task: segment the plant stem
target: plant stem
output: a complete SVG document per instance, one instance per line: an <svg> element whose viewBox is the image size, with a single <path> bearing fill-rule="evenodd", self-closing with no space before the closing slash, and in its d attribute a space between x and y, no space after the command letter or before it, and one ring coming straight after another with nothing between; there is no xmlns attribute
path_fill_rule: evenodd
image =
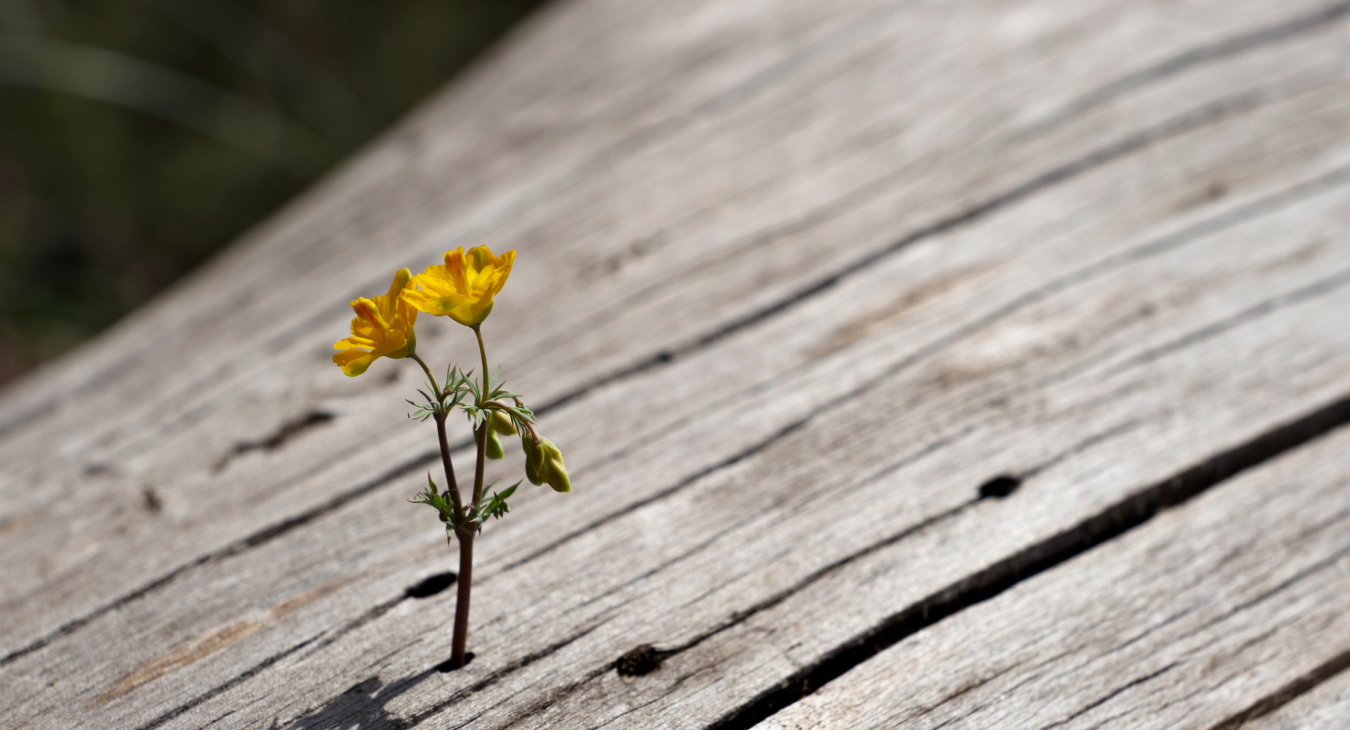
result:
<svg viewBox="0 0 1350 730"><path fill-rule="evenodd" d="M470 532L455 530L459 542L460 558L460 570L457 579L458 589L450 665L452 669L459 669L465 665L472 577L473 549L474 534Z"/></svg>
<svg viewBox="0 0 1350 730"><path fill-rule="evenodd" d="M447 490L450 496L455 515L455 519L458 524L463 524L465 514L452 463L445 426L446 413L435 413L434 418L437 425L440 449L448 486Z"/></svg>
<svg viewBox="0 0 1350 730"><path fill-rule="evenodd" d="M484 471L486 456L486 444L488 432L490 425L490 417L485 417L476 435L478 444L475 480L472 505L477 508L481 502L484 479ZM480 351L482 366L480 401L477 405L482 408L489 399L490 378L488 368L488 362L479 324L472 327L476 336Z"/></svg>
<svg viewBox="0 0 1350 730"><path fill-rule="evenodd" d="M458 591L450 665L452 669L462 668L465 661L472 585L473 531L456 529L455 533L460 545L460 570L457 579ZM490 426L490 417L485 417L476 432L477 450L476 471L471 506L474 510L480 506L482 497L488 430ZM477 338L482 363L481 384L477 406L482 409L490 397L490 378L486 353L480 329L475 325L473 329Z"/></svg>
<svg viewBox="0 0 1350 730"><path fill-rule="evenodd" d="M462 523L464 516L464 510L451 459L445 425L446 414L437 412L434 416L438 430L439 443L450 496L454 510L456 521ZM427 364L418 356L414 353L409 356L420 365L429 379L438 404L444 400L445 394L441 390Z"/></svg>
<svg viewBox="0 0 1350 730"><path fill-rule="evenodd" d="M436 396L438 402L443 399L444 395L440 389L430 369L422 359L414 353L408 356L417 362L423 369L430 381L431 386Z"/></svg>

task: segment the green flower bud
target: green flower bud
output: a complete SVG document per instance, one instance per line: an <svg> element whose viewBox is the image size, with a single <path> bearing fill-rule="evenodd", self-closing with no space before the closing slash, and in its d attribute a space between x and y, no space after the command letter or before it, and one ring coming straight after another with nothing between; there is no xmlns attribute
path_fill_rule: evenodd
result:
<svg viewBox="0 0 1350 730"><path fill-rule="evenodd" d="M530 438L522 436L522 445L526 455L526 475L528 479L533 485L538 486L544 483L535 466L538 459L539 450Z"/></svg>
<svg viewBox="0 0 1350 730"><path fill-rule="evenodd" d="M492 410L489 420L489 426L492 432L507 435L517 435L517 430L509 416L501 411Z"/></svg>
<svg viewBox="0 0 1350 730"><path fill-rule="evenodd" d="M503 446L497 434L493 429L488 429L485 454L490 459L501 459L504 455L504 451Z"/></svg>
<svg viewBox="0 0 1350 730"><path fill-rule="evenodd" d="M563 493L570 492L570 480L560 451L549 439L543 439L538 446L537 452L539 461L536 465L536 473L557 492Z"/></svg>

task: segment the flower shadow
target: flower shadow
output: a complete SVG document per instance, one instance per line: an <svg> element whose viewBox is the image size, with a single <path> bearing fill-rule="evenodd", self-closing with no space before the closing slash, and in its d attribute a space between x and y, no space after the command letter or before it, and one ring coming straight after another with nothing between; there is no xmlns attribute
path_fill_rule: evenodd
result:
<svg viewBox="0 0 1350 730"><path fill-rule="evenodd" d="M379 677L372 677L352 687L340 695L332 698L325 705L297 718L287 726L288 730L395 730L408 727L410 723L405 719L389 712L385 707L391 700L405 693L437 671L433 668L384 686Z"/></svg>

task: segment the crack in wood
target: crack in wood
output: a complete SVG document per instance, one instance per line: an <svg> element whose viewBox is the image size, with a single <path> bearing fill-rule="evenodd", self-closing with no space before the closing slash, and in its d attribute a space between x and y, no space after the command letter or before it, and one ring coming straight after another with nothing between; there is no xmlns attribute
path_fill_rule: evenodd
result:
<svg viewBox="0 0 1350 730"><path fill-rule="evenodd" d="M1246 723L1271 713L1325 681L1350 668L1350 649L1347 649L1308 672L1285 685L1277 691L1261 699L1239 712L1211 727L1210 730L1237 730Z"/></svg>
<svg viewBox="0 0 1350 730"><path fill-rule="evenodd" d="M314 427L331 421L334 417L332 413L316 410L284 424L268 437L257 441L240 442L218 460L213 469L218 472L223 470L232 459L254 450L274 451L299 434Z"/></svg>
<svg viewBox="0 0 1350 730"><path fill-rule="evenodd" d="M1042 727L1040 730L1050 730L1068 723L1134 687L1141 685L1156 678L1180 665L1181 661L1175 661L1155 671L1135 679L1115 689L1076 711L1071 715L1063 719Z"/></svg>
<svg viewBox="0 0 1350 730"><path fill-rule="evenodd" d="M1047 171L965 210L916 229L883 248L866 255L841 269L799 289L780 300L733 320L686 344L667 348L632 365L621 368L548 401L539 411L560 407L578 399L600 387L638 375L676 360L770 319L829 290L845 279L920 242L982 219L1046 189L1161 142L1221 121L1231 116L1257 108L1264 101L1256 94L1243 94L1226 98L1100 148L1078 159Z"/></svg>
<svg viewBox="0 0 1350 730"><path fill-rule="evenodd" d="M200 695L193 700L163 714L156 718L146 725L141 726L140 730L153 730L178 717L184 713L206 701L250 679L257 674L285 658L299 651L316 640L319 636L315 636L296 644L284 651L271 656L247 670L237 675L228 681Z"/></svg>
<svg viewBox="0 0 1350 730"><path fill-rule="evenodd" d="M1350 3L1337 3L1321 10L1285 23L1264 28L1183 53L1157 65L1122 78L1086 95L1053 118L1041 122L1024 132L1022 136L1036 134L1114 98L1200 64L1232 57L1312 31L1343 17L1350 11ZM796 64L784 63L772 67L737 86L719 94L693 109L640 130L575 171L570 177L585 177L593 169L600 169L614 161L626 158L649 141L659 139L664 129L679 129L682 121L696 119L709 111L726 107L728 99L747 97L746 90L765 87L765 80L783 75L783 68ZM28 424L40 414L52 410L60 400L53 398L0 425L0 439L18 426ZM615 376L635 373L652 365L668 362L679 353L663 351L627 370L616 371ZM130 370L135 363L134 357L105 370L105 376ZM305 323L307 327L314 322L331 319L330 312L340 311L336 304ZM558 405L583 395L587 387L583 386L555 401ZM290 341L284 335L277 340Z"/></svg>
<svg viewBox="0 0 1350 730"><path fill-rule="evenodd" d="M1129 368L1148 363L1209 339L1249 322L1271 314L1286 307L1296 305L1335 291L1350 282L1350 270L1345 270L1300 289L1261 302L1235 314L1184 335L1177 339L1142 353L1116 365L1102 373L1102 377L1109 377Z"/></svg>
<svg viewBox="0 0 1350 730"><path fill-rule="evenodd" d="M663 650L653 649L657 657L657 665L664 658L691 648L710 637L733 626L746 621L752 615L761 611L769 609L789 596L794 592L813 583L822 578L825 573L841 567L841 565L833 565L816 574L807 578L806 582L787 591L783 594L774 596L762 605L756 606L751 609L735 615L727 622L706 634L677 648ZM717 471L730 466L768 447L789 434L804 427L811 417L809 417L788 426L761 443L750 448L746 451L733 456L721 463L700 472L692 478L683 481L679 486L692 482L712 472ZM1093 444L1098 443L1120 430L1128 428L1133 428L1133 424L1127 424L1111 429L1111 433L1101 434L1097 434L1090 439L1086 440L1072 448L1070 452L1076 452L1083 451L1084 448L1089 448ZM882 544L872 546L859 555L851 556L840 563L845 564L853 560L859 559L868 553L881 549L885 546L899 540L908 534L913 533L913 529L920 529L927 524L921 524L897 536L890 538ZM1306 193L1310 189L1315 190L1322 189L1324 185L1328 181L1332 181L1336 185L1348 178L1344 171L1340 171L1342 172L1319 179L1318 184L1299 186L1300 192ZM1045 470L1051 464L1063 459L1064 455L1058 455L1047 463L1033 468L1025 473L1029 476ZM1140 258L1138 251L1131 251L1122 256L1112 259L1112 263L1119 263ZM1267 212L1275 207L1269 204L1269 200L1265 200L1246 207L1252 209L1261 209ZM1294 195L1288 192L1284 192L1271 197L1280 198L1281 201L1287 202L1302 197ZM658 498L664 497L668 494L661 494L649 499L638 505L631 506L624 511L632 511L644 506ZM333 636L325 638L323 646L330 644L343 634L347 634L347 629L337 631L339 632ZM1157 241L1142 248L1146 248L1151 254L1158 251ZM538 555L535 555L508 565L508 569L514 567ZM819 688L819 683L808 678L801 680L807 685L814 685ZM1178 245L1180 240L1172 240L1169 245L1163 248L1171 248ZM558 696L567 694L566 689L551 695L554 699ZM1085 271L1081 271L1082 277L1074 277L1080 279L1092 277ZM1250 209L1245 212L1238 216L1242 219L1250 215ZM363 623L368 622L377 617L368 617L357 623ZM925 615L925 621L929 621L932 615L931 611L927 611L927 615ZM584 529L573 535L567 538L573 538L587 531ZM570 686L573 688L590 680L583 680ZM1195 229L1204 229L1208 232L1208 226L1202 224ZM611 520L615 515L609 515L604 521ZM507 668L504 672L514 671L514 668ZM667 493L674 493L674 488L667 490ZM1181 240L1188 239L1189 236L1181 236ZM1062 283L1062 286L1068 286L1072 283ZM596 672L595 676L602 675L603 672ZM968 504L957 508L962 509L970 505ZM1051 285L1056 289L1060 289L1060 286ZM938 515L938 518L945 518L945 515ZM861 391L852 395L861 395ZM1294 296L1288 296L1283 298L1296 297ZM1098 269L1098 267L1092 267L1092 269ZM1315 289L1315 287L1309 287L1309 289ZM398 603L395 599L392 603ZM617 664L611 666L617 668ZM385 613L385 610L378 614ZM1327 282L1322 282L1324 286ZM552 548L556 548L555 544ZM543 555L542 551L539 555Z"/></svg>
<svg viewBox="0 0 1350 730"><path fill-rule="evenodd" d="M1268 590L1249 600L1234 606L1196 627L1177 636L1176 640L1189 638L1255 606L1279 594L1298 583L1336 565L1340 561L1350 555L1350 546L1302 570ZM1339 517L1343 520L1344 512Z"/></svg>
<svg viewBox="0 0 1350 730"><path fill-rule="evenodd" d="M665 365L780 314L834 287L841 281L918 242L976 221L1039 192L1170 138L1191 132L1261 105L1256 95L1248 94L1224 99L1103 147L1072 162L1056 167L965 211L925 226L768 306L734 320L685 345L669 349L595 379L534 409L539 415L564 406L597 389ZM191 561L109 603L0 658L0 666L4 666L82 628L102 616L167 585L185 573L207 563L225 559L288 532L329 513L395 479L434 461L439 453L429 451L371 480L337 495L332 500ZM943 340L942 346L965 337L1034 300L1024 298ZM901 362L872 384L941 348L936 345ZM1072 283L1061 279L1038 291L1042 295ZM1324 178L1343 182L1349 171L1342 170ZM869 389L870 383L847 396L853 398ZM456 450L470 445L467 439L451 447ZM562 541L576 538L574 533ZM675 486L665 491L673 494Z"/></svg>
<svg viewBox="0 0 1350 730"><path fill-rule="evenodd" d="M539 548L533 552L508 564L502 568L502 572L508 571L545 555L601 525L624 516L674 494L688 486L714 473L730 467L761 452L780 440L804 427L811 417L807 417L789 424L764 440L701 470L654 494L594 520Z"/></svg>
<svg viewBox="0 0 1350 730"><path fill-rule="evenodd" d="M151 730L161 724L191 710L259 673L284 658L310 645L311 649L306 655L312 654L333 643L338 639L382 616L409 597L406 593L384 602L370 609L356 619L348 623L330 635L321 639L322 634L318 635L278 653L268 656L239 675L196 696L164 714L138 730Z"/></svg>
<svg viewBox="0 0 1350 730"><path fill-rule="evenodd" d="M480 691L505 677L530 665L548 656L585 637L608 621L607 618L596 622L590 626L562 640L516 660L497 670L469 687L460 690L449 697L415 714L410 720L413 726L438 713L468 695Z"/></svg>
<svg viewBox="0 0 1350 730"><path fill-rule="evenodd" d="M1178 231L1147 242L1065 275L1021 297L946 339L935 342L930 351L917 352L914 359L931 356L934 352L973 334L1026 307L1130 263L1174 250L1202 237L1215 234L1274 213L1322 194L1334 191L1350 182L1350 166L1334 169L1315 178L1275 192L1246 204L1201 220ZM1100 363L1100 359L1074 364L1036 381L1019 385L1003 393L1010 395L1038 390L1086 371ZM1120 372L1124 367L1117 365L1106 374ZM1324 292L1304 292L1315 296ZM1280 306L1296 302L1279 302Z"/></svg>
<svg viewBox="0 0 1350 730"><path fill-rule="evenodd" d="M868 631L839 646L812 665L803 668L709 726L709 730L746 730L800 699L797 689L804 682L817 689L883 650L975 604L989 600L1021 582L1142 525L1163 510L1178 505L1248 469L1350 423L1350 395L1320 409L1219 454L1120 501L1069 529L1031 546L900 611ZM1265 714L1350 665L1349 650L1267 699L1246 711ZM1211 730L1233 730L1256 715L1241 715Z"/></svg>
<svg viewBox="0 0 1350 730"><path fill-rule="evenodd" d="M91 622L149 594L173 582L191 570L206 564L229 558L330 512L399 477L416 470L438 458L440 452L427 452L357 487L337 495L327 503L239 540L220 549L199 557L83 616L66 623L52 632L0 658L0 667L45 647L57 640L73 633Z"/></svg>
<svg viewBox="0 0 1350 730"><path fill-rule="evenodd" d="M922 717L937 708L978 688L1018 667L1020 663L1014 663L992 675L985 677L978 681L967 684L960 689L948 695L936 703L917 712L914 716ZM965 719L985 709L989 702L975 707L965 714L952 717L938 724L931 730L939 730L948 725Z"/></svg>
<svg viewBox="0 0 1350 730"><path fill-rule="evenodd" d="M1270 45L1274 45L1320 29L1344 18L1350 13L1350 2L1338 2L1284 23L1272 25L1183 52L1150 67L1129 74L1084 95L1058 112L1030 126L1013 139L1022 139L1040 134L1128 93L1211 62L1225 60ZM1209 193L1213 197L1220 197L1226 191L1219 185Z"/></svg>
<svg viewBox="0 0 1350 730"><path fill-rule="evenodd" d="M904 529L818 570L799 582L747 609L732 615L726 622L676 647L660 650L647 643L629 651L614 662L612 666L620 675L628 677L643 676L657 670L665 659L690 649L715 635L742 623L757 614L770 609L822 579L869 555L906 539L971 507L984 498L982 495ZM1043 472L1048 464L1057 463L1070 454L1080 453L1110 436L1129 429L1134 424L1128 423L1088 438L1057 455L1044 464L1032 468L1027 474ZM900 463L910 463L925 454L934 452L968 433L969 429L960 433L938 441L903 459ZM891 469L887 468L880 474L870 476L851 489L879 478ZM721 533L689 552L695 552L706 547L721 537ZM691 556L686 554L669 562L677 562ZM643 576L647 577L660 571L657 567ZM688 603L695 603L703 597L698 597Z"/></svg>

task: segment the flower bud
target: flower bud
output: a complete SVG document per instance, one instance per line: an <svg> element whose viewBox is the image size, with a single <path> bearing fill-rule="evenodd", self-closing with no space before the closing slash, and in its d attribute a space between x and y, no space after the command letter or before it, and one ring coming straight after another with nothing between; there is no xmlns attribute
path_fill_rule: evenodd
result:
<svg viewBox="0 0 1350 730"><path fill-rule="evenodd" d="M489 420L489 424L491 432L507 435L516 435L517 431L511 419L507 414L496 410L492 410Z"/></svg>
<svg viewBox="0 0 1350 730"><path fill-rule="evenodd" d="M504 451L503 446L496 432L489 428L486 439L485 454L488 459L501 459L504 455Z"/></svg>
<svg viewBox="0 0 1350 730"><path fill-rule="evenodd" d="M539 458L539 450L537 445L533 443L531 438L522 436L522 446L526 456L526 463L525 465L527 478L533 485L538 486L544 483L535 466Z"/></svg>
<svg viewBox="0 0 1350 730"><path fill-rule="evenodd" d="M537 451L538 461L535 466L536 474L556 491L561 493L570 492L570 480L560 451L552 442L545 438L539 443Z"/></svg>

